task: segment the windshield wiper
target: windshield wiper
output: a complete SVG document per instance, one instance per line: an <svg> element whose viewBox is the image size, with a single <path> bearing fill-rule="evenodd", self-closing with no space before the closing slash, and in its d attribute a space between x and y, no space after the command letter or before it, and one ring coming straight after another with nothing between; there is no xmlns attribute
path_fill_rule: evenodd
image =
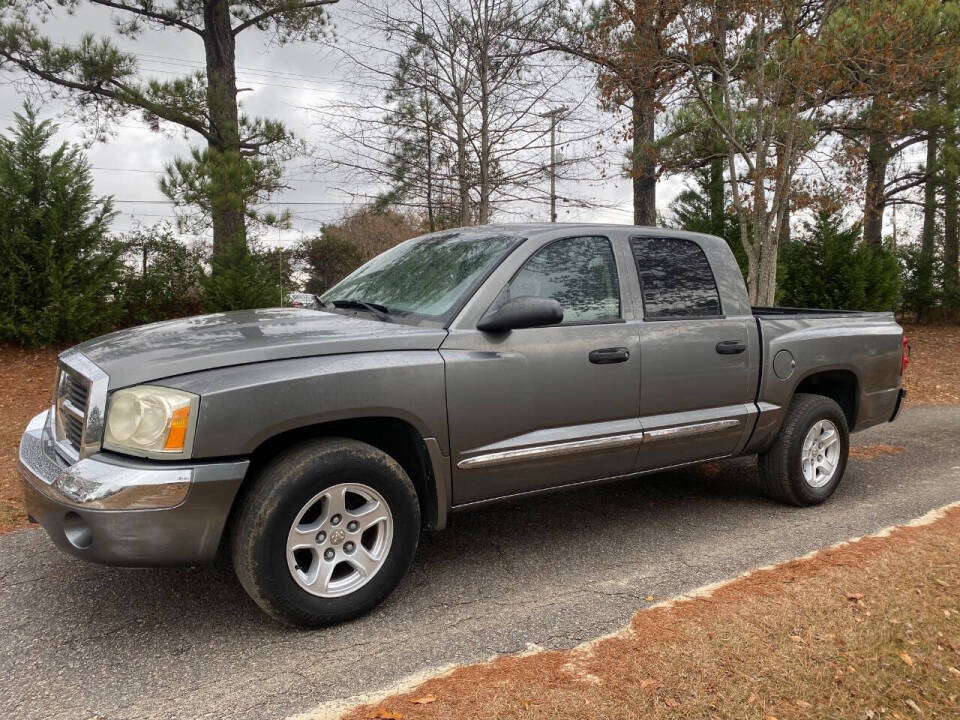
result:
<svg viewBox="0 0 960 720"><path fill-rule="evenodd" d="M365 310L379 319L385 322L393 322L389 316L391 311L384 305L377 303L373 303L355 299L338 299L330 302L335 308L360 309Z"/></svg>

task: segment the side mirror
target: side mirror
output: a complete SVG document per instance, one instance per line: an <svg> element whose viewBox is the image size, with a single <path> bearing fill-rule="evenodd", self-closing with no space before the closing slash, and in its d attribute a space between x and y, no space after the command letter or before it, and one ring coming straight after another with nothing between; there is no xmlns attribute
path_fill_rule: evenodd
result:
<svg viewBox="0 0 960 720"><path fill-rule="evenodd" d="M502 332L518 329L559 324L563 319L563 309L559 302L552 298L529 296L521 296L508 301L494 311L486 313L477 324L478 330L490 332Z"/></svg>

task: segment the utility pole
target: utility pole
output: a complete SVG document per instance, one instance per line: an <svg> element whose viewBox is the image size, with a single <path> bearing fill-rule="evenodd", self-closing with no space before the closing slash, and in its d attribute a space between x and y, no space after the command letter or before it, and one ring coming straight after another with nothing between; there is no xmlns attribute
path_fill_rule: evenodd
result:
<svg viewBox="0 0 960 720"><path fill-rule="evenodd" d="M568 107L560 107L548 112L541 114L541 117L549 118L551 123L550 128L550 223L557 223L556 201L557 199L556 190L556 129L558 117L562 114L568 111Z"/></svg>

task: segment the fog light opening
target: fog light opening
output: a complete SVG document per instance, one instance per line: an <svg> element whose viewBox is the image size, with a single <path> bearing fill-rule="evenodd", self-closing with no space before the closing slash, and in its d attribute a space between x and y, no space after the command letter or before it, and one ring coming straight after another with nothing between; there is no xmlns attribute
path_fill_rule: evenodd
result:
<svg viewBox="0 0 960 720"><path fill-rule="evenodd" d="M79 549L86 549L92 544L93 538L93 532L89 525L75 512L68 512L64 517L63 526L64 533L68 541L75 547Z"/></svg>

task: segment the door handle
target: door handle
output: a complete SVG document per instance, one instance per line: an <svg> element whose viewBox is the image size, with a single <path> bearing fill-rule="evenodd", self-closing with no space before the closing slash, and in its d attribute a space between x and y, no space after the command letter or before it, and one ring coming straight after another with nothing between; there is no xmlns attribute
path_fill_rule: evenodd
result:
<svg viewBox="0 0 960 720"><path fill-rule="evenodd" d="M738 354L744 352L746 348L746 344L743 341L729 340L717 343L716 348L716 352L720 354Z"/></svg>
<svg viewBox="0 0 960 720"><path fill-rule="evenodd" d="M609 364L625 362L629 359L630 354L627 348L617 347L613 348L606 348L594 350L590 352L588 357L590 362L594 364Z"/></svg>

